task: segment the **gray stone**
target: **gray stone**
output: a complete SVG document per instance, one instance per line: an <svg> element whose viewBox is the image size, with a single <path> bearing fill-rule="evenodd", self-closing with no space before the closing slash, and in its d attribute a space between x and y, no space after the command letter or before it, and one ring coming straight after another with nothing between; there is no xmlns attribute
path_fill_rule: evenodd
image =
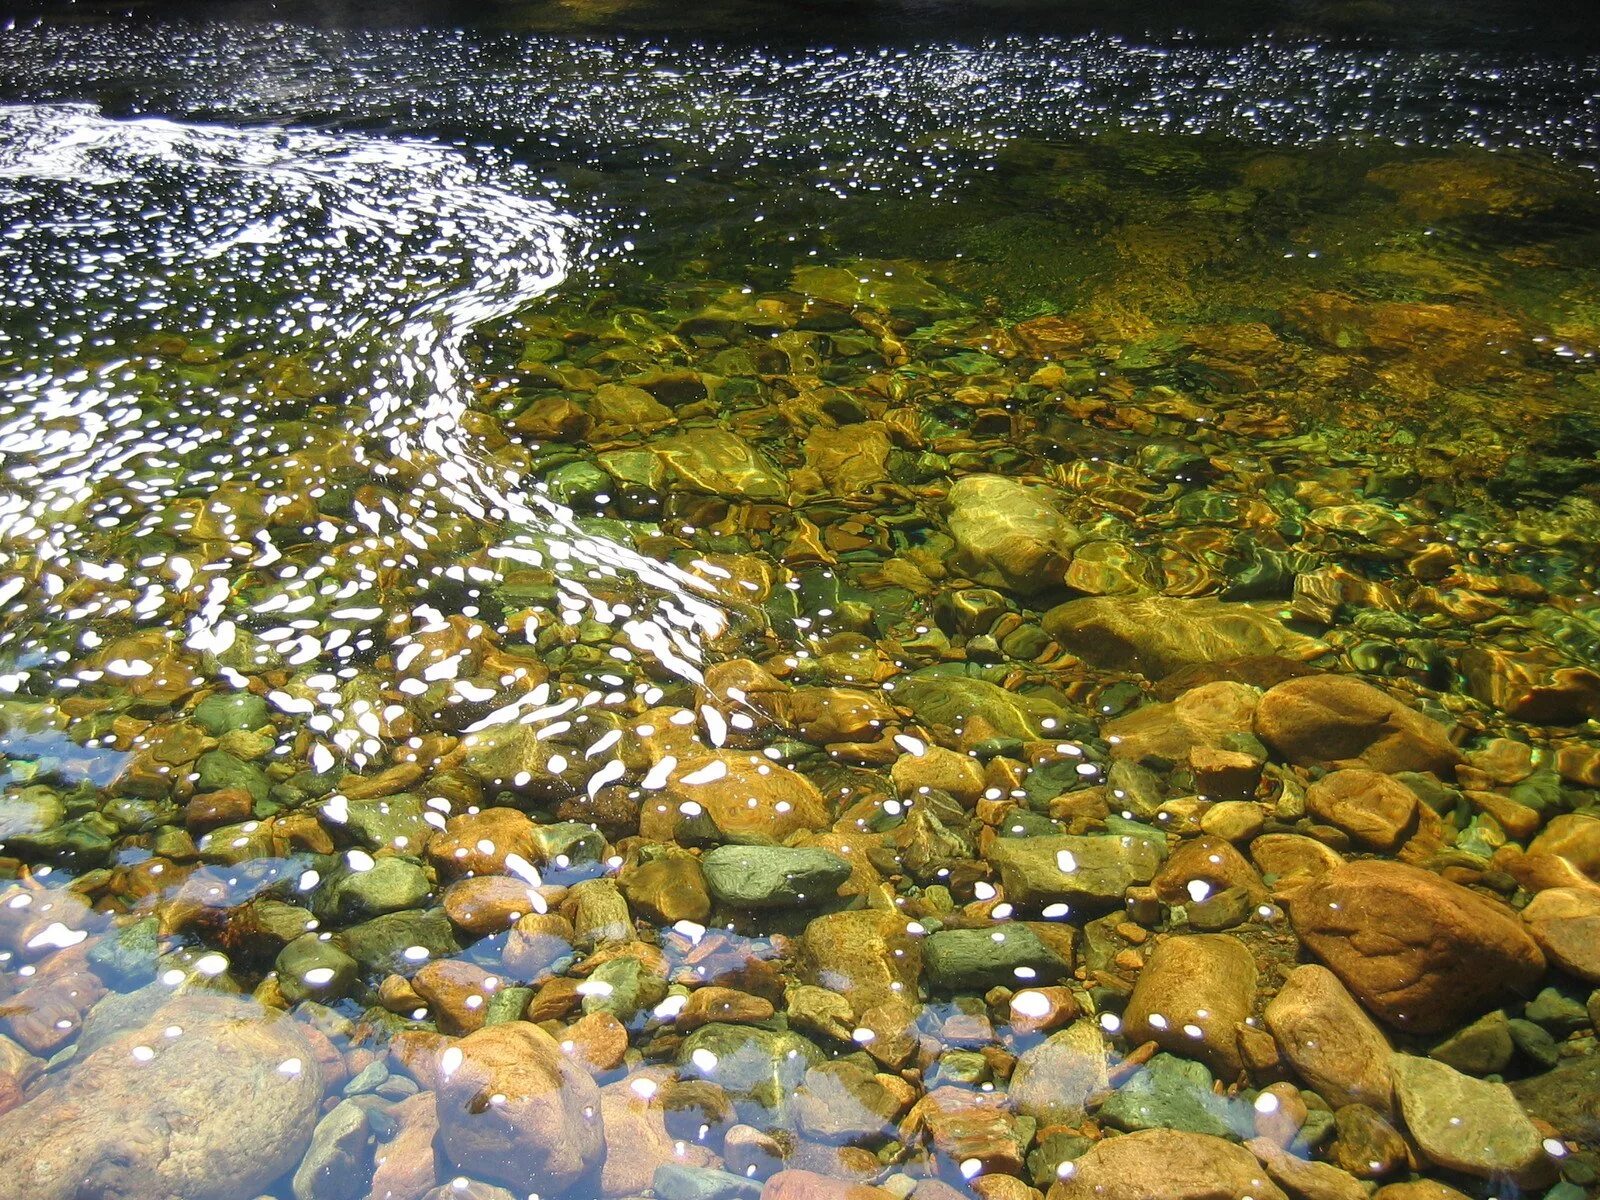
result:
<svg viewBox="0 0 1600 1200"><path fill-rule="evenodd" d="M683 1166L678 1164L668 1163L657 1167L653 1179L653 1190L659 1200L758 1200L762 1189L761 1181L722 1170Z"/></svg>
<svg viewBox="0 0 1600 1200"><path fill-rule="evenodd" d="M1588 1027L1590 1023L1584 1002L1564 994L1555 987L1546 987L1524 1007L1524 1017L1558 1036L1563 1036Z"/></svg>
<svg viewBox="0 0 1600 1200"><path fill-rule="evenodd" d="M409 976L430 959L448 957L461 949L455 939L452 926L442 910L434 909L425 911L406 911L387 914L348 928L339 935L345 949L367 972L379 974L401 974Z"/></svg>
<svg viewBox="0 0 1600 1200"><path fill-rule="evenodd" d="M1600 1054L1592 1053L1570 1059L1554 1069L1510 1085L1511 1092L1529 1115L1550 1125L1563 1137L1589 1143L1600 1142Z"/></svg>
<svg viewBox="0 0 1600 1200"><path fill-rule="evenodd" d="M1212 1077L1203 1064L1160 1052L1107 1099L1097 1114L1102 1121L1122 1130L1171 1129L1237 1140L1252 1129L1250 1108L1212 1094Z"/></svg>
<svg viewBox="0 0 1600 1200"><path fill-rule="evenodd" d="M1109 1087L1106 1045L1097 1022L1084 1018L1024 1051L1018 1058L1007 1091L1015 1110L1036 1119L1041 1126L1079 1124L1083 1119L1088 1101Z"/></svg>
<svg viewBox="0 0 1600 1200"><path fill-rule="evenodd" d="M1024 923L1010 923L986 929L942 930L928 935L923 946L924 962L930 986L947 991L984 991L993 986L1017 987L1053 983L1070 975L1073 965L1070 956L1064 957L1057 947L1046 943ZM1073 936L1069 926L1060 927L1064 939Z"/></svg>
<svg viewBox="0 0 1600 1200"><path fill-rule="evenodd" d="M1544 1070L1554 1067L1560 1058L1560 1047L1552 1035L1542 1027L1530 1021L1512 1018L1507 1024L1515 1050L1531 1063Z"/></svg>
<svg viewBox="0 0 1600 1200"><path fill-rule="evenodd" d="M588 978L594 989L583 997L582 1006L584 1013L608 1012L626 1025L641 1012L658 1004L666 996L667 984L664 979L647 971L638 958L620 957L607 961L593 971Z"/></svg>
<svg viewBox="0 0 1600 1200"><path fill-rule="evenodd" d="M1470 1075L1481 1076L1502 1073L1510 1061L1515 1049L1508 1019L1503 1011L1495 1010L1442 1041L1429 1051L1429 1057Z"/></svg>
<svg viewBox="0 0 1600 1200"><path fill-rule="evenodd" d="M57 827L66 817L65 802L52 789L42 786L33 786L0 795L0 844L18 837L36 836Z"/></svg>
<svg viewBox="0 0 1600 1200"><path fill-rule="evenodd" d="M851 876L851 864L840 856L821 849L768 846L723 845L705 854L700 862L708 888L716 901L738 909L810 907L835 899L839 887Z"/></svg>
<svg viewBox="0 0 1600 1200"><path fill-rule="evenodd" d="M355 1200L365 1193L366 1178L371 1169L373 1146L365 1109L350 1100L344 1100L334 1107L316 1126L311 1143L292 1181L294 1200Z"/></svg>

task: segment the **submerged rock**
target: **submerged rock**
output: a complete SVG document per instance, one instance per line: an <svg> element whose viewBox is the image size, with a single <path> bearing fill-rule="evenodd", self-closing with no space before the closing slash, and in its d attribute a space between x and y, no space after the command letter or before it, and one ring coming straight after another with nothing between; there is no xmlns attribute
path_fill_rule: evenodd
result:
<svg viewBox="0 0 1600 1200"><path fill-rule="evenodd" d="M1415 1033L1438 1033L1520 994L1532 995L1546 968L1543 954L1513 913L1498 902L1428 871L1400 863L1366 860L1346 863L1313 880L1295 895L1290 906L1293 926L1305 945L1329 966L1370 1010L1393 1027Z"/></svg>
<svg viewBox="0 0 1600 1200"><path fill-rule="evenodd" d="M1051 927L1052 940L1047 942L1025 923L1009 923L991 928L942 930L927 936L924 946L924 958L930 986L946 990L985 991L992 986L1016 986L1020 984L1051 984L1071 974L1073 964L1071 950L1075 932L1068 927Z"/></svg>
<svg viewBox="0 0 1600 1200"><path fill-rule="evenodd" d="M1219 933L1169 937L1157 944L1136 982L1122 1019L1132 1042L1153 1041L1172 1053L1199 1058L1230 1082L1243 1069L1236 1028L1252 1014L1258 971L1250 950L1237 939Z"/></svg>
<svg viewBox="0 0 1600 1200"><path fill-rule="evenodd" d="M818 849L760 846L722 846L705 854L700 863L708 889L717 901L739 909L761 909L777 907L815 907L835 898L838 888L851 876L851 864L840 856Z"/></svg>
<svg viewBox="0 0 1600 1200"><path fill-rule="evenodd" d="M1554 888L1539 892L1521 913L1529 931L1549 958L1563 969L1590 984L1600 984L1600 889Z"/></svg>
<svg viewBox="0 0 1600 1200"><path fill-rule="evenodd" d="M1138 836L1109 834L1084 836L1066 835L994 839L989 855L990 862L1000 871L1006 898L1020 909L1033 912L1056 903L1102 909L1120 903L1129 886L1149 883L1160 866L1164 848L1154 840Z"/></svg>
<svg viewBox="0 0 1600 1200"><path fill-rule="evenodd" d="M1555 1166L1546 1152L1540 1134L1504 1084L1474 1079L1441 1062L1398 1053L1391 1058L1397 1104L1417 1145L1432 1163L1481 1178L1508 1176L1526 1187L1549 1183L1556 1174Z"/></svg>
<svg viewBox="0 0 1600 1200"><path fill-rule="evenodd" d="M1321 675L1288 680L1267 690L1256 711L1256 734L1274 751L1296 765L1363 768L1388 774L1404 771L1434 772L1448 779L1461 758L1444 727L1359 680L1343 676Z"/></svg>
<svg viewBox="0 0 1600 1200"><path fill-rule="evenodd" d="M173 1197L179 1200L227 1200L260 1193L301 1160L316 1127L323 1084L318 1058L292 1021L240 999L190 994L161 1008L146 1024L113 1035L21 1105L0 1117L0 1175L9 1193L32 1200L81 1200L85 1196Z"/></svg>
<svg viewBox="0 0 1600 1200"><path fill-rule="evenodd" d="M1336 1108L1359 1101L1385 1113L1391 1110L1393 1085L1389 1062L1391 1050L1387 1039L1331 971L1319 965L1308 964L1292 970L1280 991L1267 1005L1264 1017L1284 1059L1294 1068L1302 1081Z"/></svg>
<svg viewBox="0 0 1600 1200"><path fill-rule="evenodd" d="M1019 1057L1011 1077L1007 1093L1016 1111L1036 1119L1041 1126L1080 1123L1089 1100L1109 1087L1107 1047L1098 1023L1084 1018L1024 1051Z"/></svg>
<svg viewBox="0 0 1600 1200"><path fill-rule="evenodd" d="M1133 598L1106 596L1072 600L1049 610L1043 617L1045 630L1082 659L1101 668L1133 670L1156 680L1181 669L1215 660L1266 655L1308 660L1327 649L1322 643L1286 628L1269 607L1207 599L1186 599L1158 596Z"/></svg>
<svg viewBox="0 0 1600 1200"><path fill-rule="evenodd" d="M1061 586L1070 565L1072 550L1083 538L1061 512L1052 493L1042 485L1029 485L999 475L966 475L952 487L947 498L949 530L957 546L957 566L977 582L1030 595Z"/></svg>
<svg viewBox="0 0 1600 1200"><path fill-rule="evenodd" d="M1047 1200L1240 1200L1247 1195L1255 1200L1288 1200L1284 1193L1270 1178L1267 1171L1249 1152L1216 1136L1165 1129L1153 1129L1099 1141L1064 1173L1062 1179L1051 1186Z"/></svg>
<svg viewBox="0 0 1600 1200"><path fill-rule="evenodd" d="M442 1149L457 1169L521 1192L566 1188L600 1163L603 1153L599 1092L588 1072L537 1024L519 1021L484 1027L444 1051L438 1066L437 1112Z"/></svg>

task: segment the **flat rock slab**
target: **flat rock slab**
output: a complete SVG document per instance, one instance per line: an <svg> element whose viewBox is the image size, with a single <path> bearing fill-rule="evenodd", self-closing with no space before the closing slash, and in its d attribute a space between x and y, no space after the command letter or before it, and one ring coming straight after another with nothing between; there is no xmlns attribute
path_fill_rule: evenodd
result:
<svg viewBox="0 0 1600 1200"><path fill-rule="evenodd" d="M1482 1178L1509 1176L1524 1186L1542 1186L1555 1178L1555 1166L1543 1148L1541 1136L1506 1085L1475 1079L1437 1061L1396 1053L1391 1061L1397 1103L1413 1138L1426 1157L1437 1165Z"/></svg>

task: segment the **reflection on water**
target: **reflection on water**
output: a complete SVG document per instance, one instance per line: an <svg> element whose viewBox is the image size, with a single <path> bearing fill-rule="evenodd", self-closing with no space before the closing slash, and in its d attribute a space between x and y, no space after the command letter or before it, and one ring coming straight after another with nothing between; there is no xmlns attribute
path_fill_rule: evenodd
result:
<svg viewBox="0 0 1600 1200"><path fill-rule="evenodd" d="M1566 1200L1595 1181L1600 883L1600 393L1591 63L1084 40L778 55L625 43L212 27L121 32L33 28L0 47L8 105L0 108L0 873L0 1176L40 1200L526 1197L1278 1197L1536 1194Z"/></svg>

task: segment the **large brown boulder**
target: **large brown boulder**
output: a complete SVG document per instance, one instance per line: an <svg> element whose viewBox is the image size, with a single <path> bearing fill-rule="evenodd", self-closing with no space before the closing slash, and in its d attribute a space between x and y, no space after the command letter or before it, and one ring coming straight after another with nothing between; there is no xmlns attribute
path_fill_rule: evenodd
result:
<svg viewBox="0 0 1600 1200"><path fill-rule="evenodd" d="M1411 709L1382 692L1358 680L1344 676L1320 675L1289 680L1266 691L1256 709L1255 733L1279 756L1301 766L1358 767L1386 773L1406 771L1434 772L1447 777L1462 759L1442 725Z"/></svg>
<svg viewBox="0 0 1600 1200"><path fill-rule="evenodd" d="M193 995L166 1004L139 1026L110 1036L23 1104L0 1116L0 1194L32 1200L157 1197L173 1200L226 1200L258 1194L300 1161L315 1129L323 1087L318 1061L309 1043L290 1019L232 997Z"/></svg>
<svg viewBox="0 0 1600 1200"><path fill-rule="evenodd" d="M511 1022L485 1027L442 1051L438 1068L437 1110L442 1150L457 1169L522 1193L560 1191L600 1164L604 1149L600 1093L589 1073L544 1030L531 1022Z"/></svg>
<svg viewBox="0 0 1600 1200"><path fill-rule="evenodd" d="M1247 1196L1260 1200L1286 1200L1285 1194L1270 1178L1265 1168L1249 1152L1218 1137L1166 1129L1153 1129L1102 1140L1074 1162L1069 1173L1050 1187L1047 1200L1239 1200Z"/></svg>
<svg viewBox="0 0 1600 1200"><path fill-rule="evenodd" d="M1519 994L1530 994L1545 973L1545 958L1516 915L1498 902L1426 870L1395 862L1364 860L1343 864L1309 884L1290 901L1291 920L1303 944L1330 968L1376 1016L1398 1029L1425 1034L1448 1030Z"/></svg>

